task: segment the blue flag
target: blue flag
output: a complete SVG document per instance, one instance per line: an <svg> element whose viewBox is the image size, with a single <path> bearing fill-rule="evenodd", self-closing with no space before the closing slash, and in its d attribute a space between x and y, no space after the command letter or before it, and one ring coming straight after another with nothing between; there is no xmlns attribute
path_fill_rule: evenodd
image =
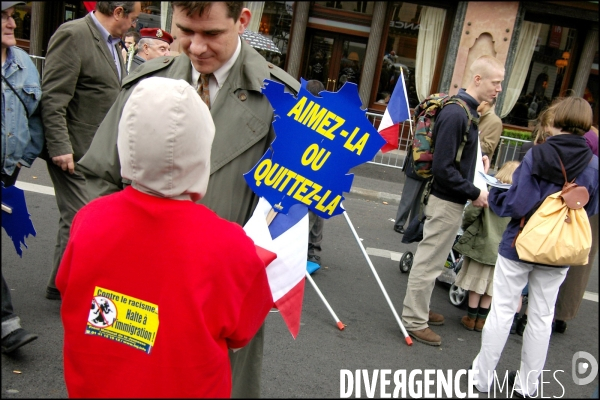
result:
<svg viewBox="0 0 600 400"><path fill-rule="evenodd" d="M2 185L2 205L10 208L10 213L3 210L2 215L2 226L5 230L7 234L11 239L18 255L22 258L22 251L21 244L28 248L24 239L30 235L36 236L36 232L27 209L23 190L13 186L6 188Z"/></svg>

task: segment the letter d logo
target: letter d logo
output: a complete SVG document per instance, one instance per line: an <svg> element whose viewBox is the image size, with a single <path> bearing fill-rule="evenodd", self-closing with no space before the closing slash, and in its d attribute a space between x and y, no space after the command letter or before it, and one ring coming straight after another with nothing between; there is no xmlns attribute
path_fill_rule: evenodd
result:
<svg viewBox="0 0 600 400"><path fill-rule="evenodd" d="M598 364L595 358L591 354L584 351L579 351L574 354L572 360L572 375L574 383L578 385L586 385L592 382L596 378L598 371ZM589 374L587 377L580 378L579 376Z"/></svg>

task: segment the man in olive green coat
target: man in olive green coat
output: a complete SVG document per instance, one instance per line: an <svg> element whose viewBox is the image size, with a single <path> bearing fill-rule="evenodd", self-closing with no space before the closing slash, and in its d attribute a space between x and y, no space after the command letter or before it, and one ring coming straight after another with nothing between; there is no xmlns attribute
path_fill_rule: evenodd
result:
<svg viewBox="0 0 600 400"><path fill-rule="evenodd" d="M122 36L135 22L141 10L141 2L122 2L123 6L117 6L112 2L97 2L96 9L83 18L65 23L59 27L50 40L45 65L42 87L41 110L48 154L44 155L53 184L60 215L59 226L53 262L53 269L47 286L46 297L50 299L60 299L60 294L56 288L55 279L68 239L71 223L76 212L87 203L86 181L83 175L75 169L75 164L86 152L99 125L119 93L121 78L126 74L117 44Z"/></svg>
<svg viewBox="0 0 600 400"><path fill-rule="evenodd" d="M250 21L251 14L240 2L236 4L217 2L211 3L173 2L173 23L181 32L179 38L183 53L176 57L161 57L145 62L133 71L123 82L123 88L115 103L100 126L87 153L79 162L79 166L86 176L89 196L93 198L120 190L127 182L122 181L116 144L118 127L124 105L137 83L146 77L157 76L184 80L196 87L203 73L209 76L210 108L216 129L211 153L210 178L206 194L201 202L223 218L244 225L251 216L258 199L243 179L243 174L251 170L268 148L275 136L272 125L273 110L267 98L260 92L265 78L285 83L292 92L297 92L300 86L298 82L282 70L266 61L260 54L239 37ZM262 363L264 332L264 326L246 347L230 355L232 370L232 397L259 397Z"/></svg>

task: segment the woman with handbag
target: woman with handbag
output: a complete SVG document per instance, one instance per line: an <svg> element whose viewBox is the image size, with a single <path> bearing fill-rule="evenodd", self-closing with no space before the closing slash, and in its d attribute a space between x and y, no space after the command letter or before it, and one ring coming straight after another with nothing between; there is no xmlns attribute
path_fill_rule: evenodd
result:
<svg viewBox="0 0 600 400"><path fill-rule="evenodd" d="M507 192L495 188L490 191L488 201L491 209L499 216L512 217L500 243L494 275L494 300L482 334L481 348L472 365L476 388L482 392L488 392L491 388L496 367L507 339L522 289L529 282L528 326L524 333L520 370L510 372L508 377L509 389L522 396L537 397L538 379L544 367L551 333L554 308L560 285L565 278L569 265L553 266L523 261L514 246L523 218L526 222L549 196L561 191L566 180L587 189L589 200L584 208L588 216L598 214L598 157L592 154L583 136L590 128L592 121L592 111L590 105L583 98L569 97L557 101L553 106L554 118L551 130L552 136L544 143L533 147L525 156L522 162L513 175L513 185Z"/></svg>

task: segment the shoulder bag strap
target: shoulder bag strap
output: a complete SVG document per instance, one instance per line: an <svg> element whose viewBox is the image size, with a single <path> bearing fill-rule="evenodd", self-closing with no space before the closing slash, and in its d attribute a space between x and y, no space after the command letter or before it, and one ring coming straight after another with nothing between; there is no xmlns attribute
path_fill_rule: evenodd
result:
<svg viewBox="0 0 600 400"><path fill-rule="evenodd" d="M560 155L559 157L559 161L562 171L565 181L565 186L568 182L566 171L561 159L560 160Z"/></svg>
<svg viewBox="0 0 600 400"><path fill-rule="evenodd" d="M14 88L6 78L5 78L3 74L2 77L3 80L15 94L19 99L21 102L24 108L28 119L30 118L29 112L25 103L23 100Z"/></svg>

